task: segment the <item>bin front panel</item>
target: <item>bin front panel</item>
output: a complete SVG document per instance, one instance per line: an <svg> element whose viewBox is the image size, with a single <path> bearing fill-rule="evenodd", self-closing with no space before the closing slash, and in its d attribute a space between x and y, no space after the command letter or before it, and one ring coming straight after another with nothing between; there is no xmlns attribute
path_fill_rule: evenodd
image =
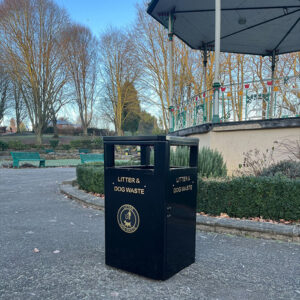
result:
<svg viewBox="0 0 300 300"><path fill-rule="evenodd" d="M164 256L164 232L165 228L164 219L164 188L163 179L154 177L153 173L138 169L107 168L105 171L105 230L106 252L106 264L115 267L149 277L157 279L161 278L163 270Z"/></svg>
<svg viewBox="0 0 300 300"><path fill-rule="evenodd" d="M167 277L171 276L191 264L195 261L195 239L196 217L196 206L197 184L197 172L196 168L190 168L182 169L171 169L170 171L168 183L168 194L166 208L167 212L166 239L166 268L165 272Z"/></svg>

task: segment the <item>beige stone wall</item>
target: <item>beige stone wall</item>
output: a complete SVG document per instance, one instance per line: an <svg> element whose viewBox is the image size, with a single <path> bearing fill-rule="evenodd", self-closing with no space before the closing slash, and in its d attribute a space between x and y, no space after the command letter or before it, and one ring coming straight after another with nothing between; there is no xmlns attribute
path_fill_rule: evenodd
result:
<svg viewBox="0 0 300 300"><path fill-rule="evenodd" d="M200 148L206 146L210 147L212 149L216 149L223 154L224 159L226 162L229 174L231 174L238 169L239 164L243 163L244 153L252 149L257 149L261 151L266 151L266 149L270 149L275 145L274 157L277 161L286 158L281 151L277 150L277 144L274 145L274 141L292 140L300 140L300 128L284 128L258 129L255 123L250 125L238 125L222 127L214 127L211 132L206 133L190 135L190 137L195 137L199 138L199 144Z"/></svg>

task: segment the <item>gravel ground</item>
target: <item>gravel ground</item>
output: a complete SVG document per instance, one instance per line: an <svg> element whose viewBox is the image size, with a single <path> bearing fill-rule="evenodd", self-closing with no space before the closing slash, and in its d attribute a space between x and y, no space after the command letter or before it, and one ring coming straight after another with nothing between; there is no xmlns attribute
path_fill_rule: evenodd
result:
<svg viewBox="0 0 300 300"><path fill-rule="evenodd" d="M164 282L154 281L105 266L104 261L104 217L102 212L84 207L60 194L58 188L58 183L75 177L75 168L47 168L45 169L0 169L0 299L207 299L300 299L300 244L289 243L197 232L196 263ZM34 253L34 248L39 249L38 253Z"/></svg>

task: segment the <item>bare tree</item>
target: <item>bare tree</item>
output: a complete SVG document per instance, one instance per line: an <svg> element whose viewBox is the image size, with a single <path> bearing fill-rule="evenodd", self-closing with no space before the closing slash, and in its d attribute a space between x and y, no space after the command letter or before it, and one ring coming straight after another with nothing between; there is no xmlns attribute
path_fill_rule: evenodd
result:
<svg viewBox="0 0 300 300"><path fill-rule="evenodd" d="M93 111L96 98L96 94L98 71L97 65L98 63L98 42L89 29L81 25L72 25L64 31L62 44L66 69L68 70L71 80L71 87L73 91L76 105L78 109L81 123L84 135L87 135L87 130L93 118Z"/></svg>
<svg viewBox="0 0 300 300"><path fill-rule="evenodd" d="M21 125L26 118L27 113L26 106L24 102L24 100L22 96L21 90L17 83L16 82L12 82L11 87L11 106L13 109L15 116L16 124L16 128L18 133L21 132Z"/></svg>
<svg viewBox="0 0 300 300"><path fill-rule="evenodd" d="M2 67L0 65L0 123L2 122L5 114L5 112L7 109L7 103L9 84L9 77L5 73Z"/></svg>
<svg viewBox="0 0 300 300"><path fill-rule="evenodd" d="M140 80L148 94L150 93L153 100L153 104L159 105L165 129L169 128L169 116L168 109L171 102L169 98L168 49L168 45L167 32L164 27L156 22L147 14L145 5L141 5L137 7L137 18L132 37L135 41L136 49L138 53L139 63L143 68L143 75ZM174 61L173 70L173 82L174 94L173 105L179 106L185 103L191 96L200 94L203 90L203 62L201 52L192 50L190 48L175 37L173 44ZM208 59L207 70L207 86L211 86L213 79L213 68L214 56L212 52Z"/></svg>
<svg viewBox="0 0 300 300"><path fill-rule="evenodd" d="M276 150L286 158L286 156L289 160L300 161L300 136L297 138L292 139L290 138L286 138L282 140L277 141L273 142L278 145L277 146Z"/></svg>
<svg viewBox="0 0 300 300"><path fill-rule="evenodd" d="M50 0L4 0L0 5L0 36L2 36L0 43L2 62L5 66L5 70L18 85L27 108L27 113L37 138L37 143L42 144L42 133L50 118L52 108L59 110L62 104L56 101L67 81L67 77L62 67L62 58L59 45L61 33L68 21L66 13Z"/></svg>
<svg viewBox="0 0 300 300"><path fill-rule="evenodd" d="M107 118L115 125L115 129L118 135L123 135L122 129L123 113L129 94L126 90L136 82L141 71L135 55L135 49L133 41L125 31L110 28L102 34L100 41L100 53L101 75L103 86L102 110Z"/></svg>

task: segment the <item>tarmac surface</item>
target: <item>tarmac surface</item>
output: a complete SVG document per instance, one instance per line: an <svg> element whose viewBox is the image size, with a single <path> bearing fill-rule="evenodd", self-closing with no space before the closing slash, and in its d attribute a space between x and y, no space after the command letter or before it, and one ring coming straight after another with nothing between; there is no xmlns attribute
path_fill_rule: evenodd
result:
<svg viewBox="0 0 300 300"><path fill-rule="evenodd" d="M183 270L165 282L155 281L107 267L104 262L104 215L102 211L85 207L59 193L59 182L75 178L75 168L46 168L42 169L0 169L0 299L150 299L300 299L300 244L233 236L214 233L197 232L196 263ZM39 252L34 253L36 247Z"/></svg>

